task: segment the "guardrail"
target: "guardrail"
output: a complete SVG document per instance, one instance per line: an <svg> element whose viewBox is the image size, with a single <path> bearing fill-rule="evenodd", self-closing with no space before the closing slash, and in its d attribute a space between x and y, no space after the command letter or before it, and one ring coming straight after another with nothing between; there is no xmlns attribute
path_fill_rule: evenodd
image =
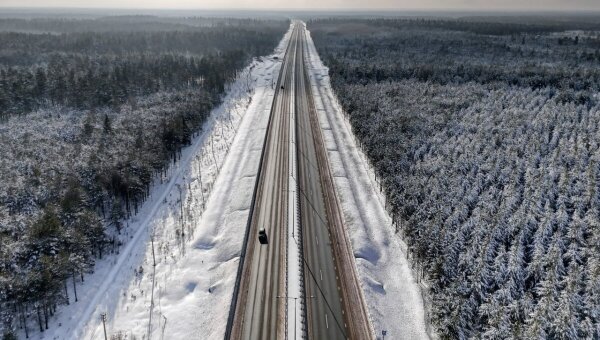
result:
<svg viewBox="0 0 600 340"><path fill-rule="evenodd" d="M305 81L308 85L306 89L308 100L310 123L313 130L313 135L317 158L325 207L329 222L332 241L331 245L334 253L334 260L337 264L339 277L339 283L344 296L342 300L342 306L345 311L344 317L347 324L350 339L359 339L363 340L374 339L374 331L371 324L357 271L349 237L345 230L339 202L337 196L323 135L317 114L310 81L308 74L304 68Z"/></svg>
<svg viewBox="0 0 600 340"><path fill-rule="evenodd" d="M261 152L257 174L251 202L250 210L246 227L238 269L232 298L224 338L227 340L231 339L232 332L241 282L248 242L252 225L253 215L256 203L256 198L260 180L263 169L263 161L270 131L271 124L273 119L273 113L275 109L275 105L272 105L270 110L268 122ZM291 36L286 49L286 51L279 72L277 84L273 100L273 104L278 95L281 85L283 71L285 63L287 59L290 46Z"/></svg>

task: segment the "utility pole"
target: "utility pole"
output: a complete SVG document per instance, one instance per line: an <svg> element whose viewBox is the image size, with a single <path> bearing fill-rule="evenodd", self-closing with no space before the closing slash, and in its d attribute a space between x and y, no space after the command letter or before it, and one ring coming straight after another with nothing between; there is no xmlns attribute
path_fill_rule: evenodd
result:
<svg viewBox="0 0 600 340"><path fill-rule="evenodd" d="M101 319L103 324L104 336L105 340L109 340L107 338L106 325L105 327L106 319L106 313L102 313L101 315Z"/></svg>
<svg viewBox="0 0 600 340"><path fill-rule="evenodd" d="M198 168L198 178L200 185L200 190L202 199L203 207L204 209L205 198L204 198L202 182L201 169L201 162L202 158L198 155L196 156Z"/></svg>
<svg viewBox="0 0 600 340"><path fill-rule="evenodd" d="M153 230L153 234L151 238L152 250L153 263L153 267L156 267L155 253L154 248L154 228Z"/></svg>
<svg viewBox="0 0 600 340"><path fill-rule="evenodd" d="M184 223L183 210L182 191L181 187L179 183L176 184L176 185L179 191L180 201L180 211L181 229L181 233L183 239L184 233Z"/></svg>

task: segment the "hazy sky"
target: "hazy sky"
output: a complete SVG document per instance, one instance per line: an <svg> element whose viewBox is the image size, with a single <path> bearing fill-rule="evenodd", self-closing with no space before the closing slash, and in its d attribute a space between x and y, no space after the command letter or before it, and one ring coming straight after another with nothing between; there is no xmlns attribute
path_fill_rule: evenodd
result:
<svg viewBox="0 0 600 340"><path fill-rule="evenodd" d="M231 8L258 9L354 9L451 9L462 10L468 9L479 10L502 9L508 10L512 9L531 10L600 10L600 0L0 0L0 6L7 7L84 7L117 8L166 8L227 9Z"/></svg>

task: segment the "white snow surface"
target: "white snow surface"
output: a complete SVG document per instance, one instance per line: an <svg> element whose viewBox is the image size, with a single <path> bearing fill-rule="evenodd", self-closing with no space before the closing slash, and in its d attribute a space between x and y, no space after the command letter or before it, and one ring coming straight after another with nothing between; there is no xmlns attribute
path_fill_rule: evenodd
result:
<svg viewBox="0 0 600 340"><path fill-rule="evenodd" d="M383 330L387 331L386 339L429 339L425 319L425 310L420 288L414 277L405 252L406 246L394 231L391 218L385 209L384 197L374 179L373 170L369 167L367 159L354 138L350 125L332 90L327 68L320 59L309 32L307 31L309 74L330 163L338 197L343 211L344 221L350 235L357 267L370 316L376 336L381 337Z"/></svg>
<svg viewBox="0 0 600 340"><path fill-rule="evenodd" d="M298 184L296 180L297 176L297 157L296 152L289 152L289 158L290 170L288 178L288 229L287 246L286 269L287 306L286 310L287 316L286 321L287 339L302 339L304 335L303 328L304 317L303 286L301 247L300 239L299 202ZM289 130L289 144L290 150L296 150L296 120L295 101L290 101L291 112ZM292 80L292 94L295 86ZM293 78L296 73L292 73ZM294 22L296 25L301 23Z"/></svg>
<svg viewBox="0 0 600 340"><path fill-rule="evenodd" d="M136 215L124 223L128 225L120 236L123 244L118 254L108 256L98 261L94 273L85 277L85 282L77 287L79 301L59 308L48 330L42 333L32 330L31 339L105 339L101 315L106 314L106 334L123 339L214 339L223 337L232 296L259 161L274 92L274 88L291 30L288 31L272 55L254 60L229 88L222 104L211 113L211 117L191 146L184 149L180 161L171 167L167 176L153 186L151 196ZM183 237L181 232L183 219Z"/></svg>

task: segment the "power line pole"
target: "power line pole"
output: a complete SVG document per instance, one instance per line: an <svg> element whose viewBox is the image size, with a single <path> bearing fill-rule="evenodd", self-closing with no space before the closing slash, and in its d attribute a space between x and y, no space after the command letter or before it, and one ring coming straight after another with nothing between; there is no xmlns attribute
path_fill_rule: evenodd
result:
<svg viewBox="0 0 600 340"><path fill-rule="evenodd" d="M155 231L153 227L153 232L151 238L152 247L153 267L152 281L151 298L151 303L150 308L149 319L148 330L149 338L151 337L152 325L152 321L154 302L154 291L156 272L156 264L154 246L154 241Z"/></svg>
<svg viewBox="0 0 600 340"><path fill-rule="evenodd" d="M106 315L107 317L106 313L102 313L101 315L101 319L103 324L104 336L105 340L109 340L107 338L106 325L105 327L106 319Z"/></svg>
<svg viewBox="0 0 600 340"><path fill-rule="evenodd" d="M184 221L183 210L182 191L181 184L177 183L176 186L177 187L179 191L180 200L180 213L181 229L181 233L183 239L184 233Z"/></svg>
<svg viewBox="0 0 600 340"><path fill-rule="evenodd" d="M154 248L154 228L153 230L153 234L151 238L152 250L153 263L153 267L156 267L155 253Z"/></svg>

